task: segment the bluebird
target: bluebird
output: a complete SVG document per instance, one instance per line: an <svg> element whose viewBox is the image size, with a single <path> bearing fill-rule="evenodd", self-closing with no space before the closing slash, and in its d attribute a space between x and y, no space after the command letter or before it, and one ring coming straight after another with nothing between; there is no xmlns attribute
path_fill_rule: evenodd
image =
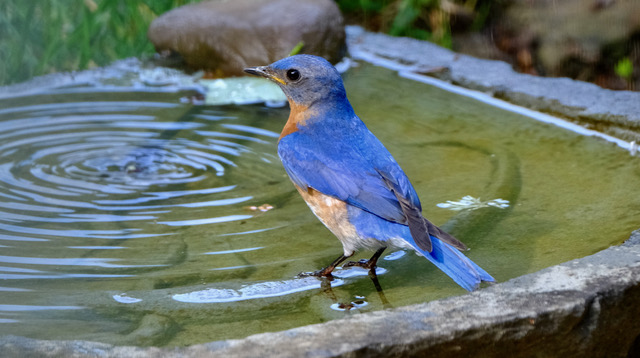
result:
<svg viewBox="0 0 640 358"><path fill-rule="evenodd" d="M294 55L265 66L245 68L245 72L267 78L280 86L290 104L290 114L278 140L278 154L288 175L295 187L317 218L339 239L343 246L343 254L328 266L312 274L319 276L331 276L332 271L359 249L377 250L370 259L346 265L359 265L375 272L377 260L387 247L411 249L429 260L466 290L472 291L483 281L494 282L494 278L458 250L467 250L464 244L423 217L421 203L415 190L403 170L385 147L356 115L349 101L339 72L324 58L308 55Z"/></svg>

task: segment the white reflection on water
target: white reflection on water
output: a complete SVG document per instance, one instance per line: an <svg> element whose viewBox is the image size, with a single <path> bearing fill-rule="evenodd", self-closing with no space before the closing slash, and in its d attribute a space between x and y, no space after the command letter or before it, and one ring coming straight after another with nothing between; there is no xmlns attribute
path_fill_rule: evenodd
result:
<svg viewBox="0 0 640 358"><path fill-rule="evenodd" d="M444 203L440 203L436 205L437 207L457 211L468 209L469 210L473 210L481 208L490 207L494 207L504 209L509 207L509 201L499 198L486 201L483 201L470 195L465 195L461 200L457 201L453 201L449 200Z"/></svg>
<svg viewBox="0 0 640 358"><path fill-rule="evenodd" d="M212 288L181 294L177 294L173 295L173 299L180 302L197 303L222 303L281 296L321 288L323 283L330 282L331 287L343 286L347 281L345 279L370 275L368 270L357 266L346 268L336 268L333 273L334 278L330 281L324 278L320 278L313 276L295 278L290 280L259 282L243 285L238 288ZM381 267L376 267L376 274L381 275L389 272ZM225 267L224 269L240 268L246 266L239 266L237 267ZM359 306L364 307L365 303Z"/></svg>
<svg viewBox="0 0 640 358"><path fill-rule="evenodd" d="M365 301L359 300L360 301L355 301L350 303L349 305L345 305L344 303L335 303L330 306L331 309L338 311L344 311L363 308L369 305L369 303Z"/></svg>
<svg viewBox="0 0 640 358"><path fill-rule="evenodd" d="M279 138L280 134L272 131L261 128L253 127L245 125L233 124L224 124L220 125L226 128L253 134L261 135L273 138Z"/></svg>
<svg viewBox="0 0 640 358"><path fill-rule="evenodd" d="M0 287L0 292L29 292L34 290L20 288L6 287Z"/></svg>
<svg viewBox="0 0 640 358"><path fill-rule="evenodd" d="M6 263L19 264L42 265L67 266L93 266L109 268L127 268L150 267L155 267L168 266L166 265L121 265L108 263L115 261L120 261L120 259L114 258L52 258L30 257L6 256L0 256L0 262Z"/></svg>
<svg viewBox="0 0 640 358"><path fill-rule="evenodd" d="M232 250L217 251L211 252L207 252L203 254L210 255L215 255L224 254L235 253L251 251L262 249L265 247L251 247L249 248L238 249Z"/></svg>
<svg viewBox="0 0 640 358"><path fill-rule="evenodd" d="M12 312L21 311L32 311L55 310L72 310L83 309L86 307L74 306L48 306L26 305L8 305L0 304L0 311L8 311Z"/></svg>
<svg viewBox="0 0 640 358"><path fill-rule="evenodd" d="M232 302L262 298L282 296L294 293L321 288L322 280L316 277L303 277L290 280L262 282L245 285L237 289L228 288L224 289L220 288L212 288L181 294L176 294L171 297L178 302L194 303L215 303ZM334 279L331 283L332 287L344 285L345 281L341 279Z"/></svg>
<svg viewBox="0 0 640 358"><path fill-rule="evenodd" d="M277 229L283 227L281 226L276 226L274 227L252 230L240 232L230 233L221 234L218 236L227 236L244 235L258 233L272 230Z"/></svg>
<svg viewBox="0 0 640 358"><path fill-rule="evenodd" d="M127 296L127 294L123 293L121 294L117 294L112 296L114 300L118 302L127 304L140 302L143 300L136 298Z"/></svg>
<svg viewBox="0 0 640 358"><path fill-rule="evenodd" d="M134 277L135 275L108 274L62 274L52 273L47 275L36 275L14 274L0 274L0 279L5 280L11 279L14 280L41 279L58 279L81 278L88 278L92 279L101 278L121 278Z"/></svg>
<svg viewBox="0 0 640 358"><path fill-rule="evenodd" d="M252 215L232 215L228 216L210 218L200 219L177 221L167 221L157 222L158 224L162 224L172 226L190 226L207 224L227 222L233 221L244 220L248 219L252 217Z"/></svg>

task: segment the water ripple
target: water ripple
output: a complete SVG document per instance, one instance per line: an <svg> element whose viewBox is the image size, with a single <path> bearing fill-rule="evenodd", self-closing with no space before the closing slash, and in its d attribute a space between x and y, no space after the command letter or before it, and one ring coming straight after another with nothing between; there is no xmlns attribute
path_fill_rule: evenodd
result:
<svg viewBox="0 0 640 358"><path fill-rule="evenodd" d="M135 94L93 92L89 96L102 96L101 100L85 99L79 92L70 97L65 91L41 97L17 98L9 107L0 109L0 206L0 239L9 245L0 260L14 268L1 270L5 279L91 278L128 277L100 271L107 268L139 268L164 269L173 254L161 254L162 250L180 248L184 239L167 240L163 237L178 236L175 228L208 227L251 219L255 214L247 212L246 205L262 205L254 201L264 173L255 173L256 163L263 162L264 151L274 151L276 134L268 130L254 127L248 122L226 112L180 103L179 98L160 93L143 95L148 99L138 101ZM55 265L60 272L29 272L35 265ZM96 267L90 271L65 272L68 266ZM135 244L115 246L105 240L136 240ZM241 179L255 175L256 181ZM127 263L113 263L121 259ZM164 245L156 245L159 239Z"/></svg>
<svg viewBox="0 0 640 358"><path fill-rule="evenodd" d="M243 232L261 233L279 227L263 219L266 213L253 211L249 208L272 203L266 186L285 181L279 163L274 159L277 133L255 125L256 117L247 116L247 111L201 107L181 102L177 94L98 91L87 92L62 90L0 102L0 179L0 279L11 283L1 289L3 299L1 323L17 323L11 327L22 327L55 315L49 311L83 311L79 313L55 313L68 320L85 320L92 315L83 309L113 304L140 302L136 299L117 293L134 288L143 291L202 275L211 278L218 274L212 267L242 266L251 269L245 258L270 245L265 241L257 245L233 241ZM86 301L87 295L95 295L96 299Z"/></svg>

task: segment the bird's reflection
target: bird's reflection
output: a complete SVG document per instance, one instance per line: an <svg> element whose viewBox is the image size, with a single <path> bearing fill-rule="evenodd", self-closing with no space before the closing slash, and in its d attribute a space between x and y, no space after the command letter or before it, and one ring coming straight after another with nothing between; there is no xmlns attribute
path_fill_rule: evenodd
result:
<svg viewBox="0 0 640 358"><path fill-rule="evenodd" d="M334 279L333 276L321 277L321 288L323 293L334 303L330 306L334 309L342 311L348 311L366 306L367 305L366 301L360 299L356 296L357 300L348 302L341 302L336 295L331 284ZM376 290L383 308L385 309L393 307L385 296L384 291L378 279L378 276L375 268L368 271L368 276L371 280Z"/></svg>

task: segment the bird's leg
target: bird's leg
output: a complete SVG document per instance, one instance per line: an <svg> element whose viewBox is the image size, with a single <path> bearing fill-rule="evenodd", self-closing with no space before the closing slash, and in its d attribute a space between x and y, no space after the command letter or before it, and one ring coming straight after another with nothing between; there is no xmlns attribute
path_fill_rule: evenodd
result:
<svg viewBox="0 0 640 358"><path fill-rule="evenodd" d="M375 270L370 270L368 274L374 285L382 303L384 308L390 308L392 307L386 297L380 284L376 273Z"/></svg>
<svg viewBox="0 0 640 358"><path fill-rule="evenodd" d="M314 276L323 277L332 277L332 273L335 268L341 263L349 257L352 255L347 256L343 254L335 260L328 266L320 270L314 272L308 273L303 272L303 273L298 274L299 277Z"/></svg>
<svg viewBox="0 0 640 358"><path fill-rule="evenodd" d="M367 269L371 271L375 271L375 268L378 260L382 253L385 251L386 247L380 247L369 260L363 259L357 262L351 261L347 262L343 267L347 267L358 266Z"/></svg>
<svg viewBox="0 0 640 358"><path fill-rule="evenodd" d="M343 254L335 260L328 266L322 269L315 272L314 273L315 276L323 276L327 277L331 276L332 273L335 268L341 263L349 257L350 256L346 256Z"/></svg>

